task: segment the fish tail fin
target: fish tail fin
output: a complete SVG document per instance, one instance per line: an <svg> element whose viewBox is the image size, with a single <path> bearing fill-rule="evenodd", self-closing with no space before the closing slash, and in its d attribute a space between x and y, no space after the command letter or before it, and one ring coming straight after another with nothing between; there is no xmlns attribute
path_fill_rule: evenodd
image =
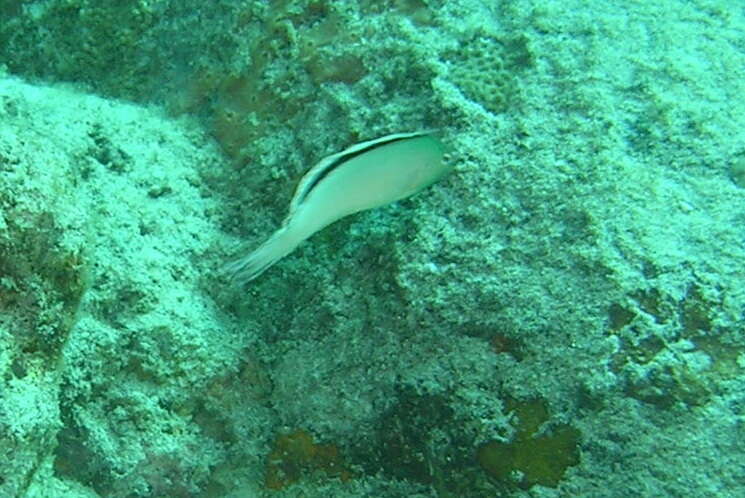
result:
<svg viewBox="0 0 745 498"><path fill-rule="evenodd" d="M268 239L262 244L251 252L225 265L221 271L235 283L242 286L257 277L279 260L294 250L304 238L299 238L291 226L285 225L279 229Z"/></svg>

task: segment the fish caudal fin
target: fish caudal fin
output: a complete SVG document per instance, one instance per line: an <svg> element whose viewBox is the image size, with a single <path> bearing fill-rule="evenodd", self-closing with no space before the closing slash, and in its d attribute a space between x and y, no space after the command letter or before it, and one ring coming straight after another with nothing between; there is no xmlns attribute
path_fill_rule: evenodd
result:
<svg viewBox="0 0 745 498"><path fill-rule="evenodd" d="M280 259L293 251L304 238L299 236L290 226L285 225L274 233L270 238L250 253L224 266L223 273L231 278L237 285L243 285L256 278Z"/></svg>

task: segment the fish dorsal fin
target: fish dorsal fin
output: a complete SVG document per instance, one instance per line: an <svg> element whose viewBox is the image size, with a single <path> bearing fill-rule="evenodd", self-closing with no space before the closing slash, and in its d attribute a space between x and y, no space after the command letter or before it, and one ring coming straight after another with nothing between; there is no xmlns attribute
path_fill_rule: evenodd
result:
<svg viewBox="0 0 745 498"><path fill-rule="evenodd" d="M381 146L382 146L398 141L431 134L434 130L425 130L423 131L391 134L379 138L358 143L347 148L342 151L328 156L322 159L309 170L301 179L295 191L285 223L289 221L298 208L307 198L316 186L329 174L337 168L341 167L352 158Z"/></svg>

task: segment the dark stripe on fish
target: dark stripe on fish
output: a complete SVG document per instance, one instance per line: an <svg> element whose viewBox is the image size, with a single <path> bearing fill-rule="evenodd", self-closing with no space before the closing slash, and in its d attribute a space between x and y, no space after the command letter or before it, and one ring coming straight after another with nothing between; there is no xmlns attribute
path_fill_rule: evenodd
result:
<svg viewBox="0 0 745 498"><path fill-rule="evenodd" d="M327 165L325 169L317 174L317 175L306 189L304 194L298 201L298 205L306 199L317 185L326 177L343 164L356 157L379 147L401 141L424 136L424 132L423 134L419 134L400 137L394 137L388 140L378 142L371 144L367 147L342 155L334 161Z"/></svg>

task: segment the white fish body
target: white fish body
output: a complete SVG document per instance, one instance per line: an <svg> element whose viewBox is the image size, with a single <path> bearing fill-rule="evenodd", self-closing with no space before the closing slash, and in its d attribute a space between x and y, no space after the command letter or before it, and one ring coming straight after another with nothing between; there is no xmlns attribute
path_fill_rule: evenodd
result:
<svg viewBox="0 0 745 498"><path fill-rule="evenodd" d="M300 243L318 231L343 217L356 212L381 206L410 196L437 181L451 169L443 163L444 148L441 142L427 132L393 134L357 144L323 159L307 172L298 185L291 203L289 213L282 225L269 239L252 252L226 266L225 271L233 276L236 283L243 284L255 278L277 261L295 249Z"/></svg>

